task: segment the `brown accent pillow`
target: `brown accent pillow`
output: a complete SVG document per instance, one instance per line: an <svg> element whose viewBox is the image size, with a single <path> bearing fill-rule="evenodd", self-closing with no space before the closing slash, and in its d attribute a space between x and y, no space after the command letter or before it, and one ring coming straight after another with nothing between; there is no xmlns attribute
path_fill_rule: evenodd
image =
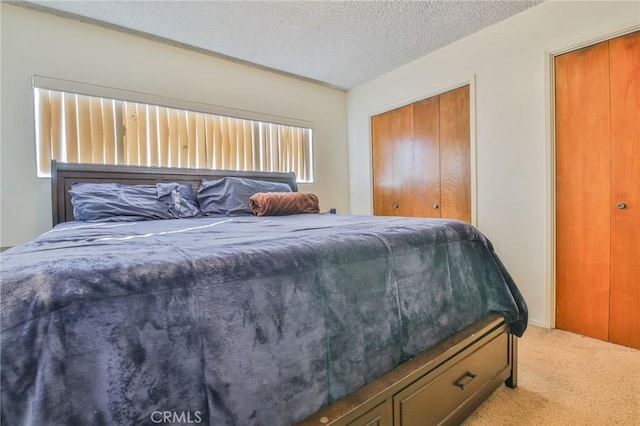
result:
<svg viewBox="0 0 640 426"><path fill-rule="evenodd" d="M318 197L312 193L289 192L268 192L266 193L257 193L250 197L249 202L249 207L252 213L258 216L268 216L287 215L309 213L319 213L319 204Z"/></svg>

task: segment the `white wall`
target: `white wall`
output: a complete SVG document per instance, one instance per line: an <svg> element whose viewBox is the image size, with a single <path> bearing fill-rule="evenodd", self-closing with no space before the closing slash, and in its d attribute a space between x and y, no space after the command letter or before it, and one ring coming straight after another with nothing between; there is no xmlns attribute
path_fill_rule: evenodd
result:
<svg viewBox="0 0 640 426"><path fill-rule="evenodd" d="M477 224L480 230L492 240L497 252L517 283L529 304L531 323L549 326L552 320L551 303L552 263L548 252L552 248L551 218L551 184L550 140L547 128L551 114L548 90L549 72L545 67L546 51L555 51L556 46L573 44L614 32L622 27L631 27L640 23L640 2L605 2L546 2L351 90L348 97L348 115L349 165L352 214L367 214L372 212L372 195L370 137L370 116L403 104L438 93L475 76L477 165Z"/></svg>
<svg viewBox="0 0 640 426"><path fill-rule="evenodd" d="M138 37L2 3L0 7L1 21L1 81L0 200L0 246L10 246L26 242L51 227L51 208L50 179L36 179L32 75L39 75L148 93L177 99L200 102L247 111L305 120L314 123L315 184L301 185L300 190L317 193L323 210L333 207L344 213L349 212L347 130L346 93L296 79L173 47Z"/></svg>

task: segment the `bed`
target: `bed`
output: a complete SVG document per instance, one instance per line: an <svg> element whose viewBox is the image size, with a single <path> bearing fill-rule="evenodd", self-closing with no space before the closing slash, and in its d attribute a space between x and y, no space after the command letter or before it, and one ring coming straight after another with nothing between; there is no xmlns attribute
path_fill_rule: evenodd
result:
<svg viewBox="0 0 640 426"><path fill-rule="evenodd" d="M227 215L129 222L75 222L70 190L77 183L117 183L131 185L177 182L198 188L202 179L214 181L230 176L288 185L292 193L298 190L293 174L78 165L52 163L52 211L54 228L31 242L2 253L1 424L71 424L348 425L422 425L460 422L500 385L517 386L517 339L526 329L528 308L512 279L496 255L489 241L473 227L458 221L319 214L276 216Z"/></svg>

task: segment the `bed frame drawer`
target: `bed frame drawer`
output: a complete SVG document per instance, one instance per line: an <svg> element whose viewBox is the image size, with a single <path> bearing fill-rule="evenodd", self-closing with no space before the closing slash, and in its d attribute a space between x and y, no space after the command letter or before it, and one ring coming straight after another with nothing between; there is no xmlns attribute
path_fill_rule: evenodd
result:
<svg viewBox="0 0 640 426"><path fill-rule="evenodd" d="M415 425L428 425L446 423L456 413L456 407L463 405L480 389L502 373L509 370L508 347L508 334L502 333L496 336L492 336L478 348L469 353L463 351L459 356L423 377L394 396L394 408L395 418L394 424Z"/></svg>
<svg viewBox="0 0 640 426"><path fill-rule="evenodd" d="M297 424L297 426L419 426L434 424L459 424L503 383L512 388L517 387L517 338L511 334L503 318L496 314L490 314L433 348L422 353L400 365L390 372L346 397L337 401Z"/></svg>
<svg viewBox="0 0 640 426"><path fill-rule="evenodd" d="M386 426L392 424L392 407L391 400L387 400L370 411L360 417L354 421L348 424L348 426Z"/></svg>

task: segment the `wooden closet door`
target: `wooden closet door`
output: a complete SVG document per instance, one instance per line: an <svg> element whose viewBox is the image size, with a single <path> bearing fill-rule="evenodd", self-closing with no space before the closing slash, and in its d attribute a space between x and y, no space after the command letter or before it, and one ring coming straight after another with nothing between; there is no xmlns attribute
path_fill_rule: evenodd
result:
<svg viewBox="0 0 640 426"><path fill-rule="evenodd" d="M403 107L372 117L371 121L372 135L372 166L374 171L373 178L373 188L374 214L388 216L401 216L408 215L412 209L412 199L403 190L404 182L413 178L412 154L411 154L413 141L413 108L411 104Z"/></svg>
<svg viewBox="0 0 640 426"><path fill-rule="evenodd" d="M444 217L471 221L470 185L469 86L465 86L376 116L371 118L374 214L439 218Z"/></svg>
<svg viewBox="0 0 640 426"><path fill-rule="evenodd" d="M610 199L610 127L609 90L609 56L608 41L593 46L555 57L556 172L556 327L603 340L608 340L609 306L610 244Z"/></svg>
<svg viewBox="0 0 640 426"><path fill-rule="evenodd" d="M440 118L439 107L439 97L437 96L414 103L414 124L413 181L412 185L415 196L416 209L414 211L414 216L434 218L441 218L440 206L441 202L440 136L439 125Z"/></svg>
<svg viewBox="0 0 640 426"><path fill-rule="evenodd" d="M469 86L465 86L439 95L440 137L440 188L441 196L440 207L442 217L471 222L470 137L469 92Z"/></svg>
<svg viewBox="0 0 640 426"><path fill-rule="evenodd" d="M609 41L610 56L611 94L611 159L612 163L610 208L611 212L611 268L609 341L640 349L640 31L632 34Z"/></svg>

